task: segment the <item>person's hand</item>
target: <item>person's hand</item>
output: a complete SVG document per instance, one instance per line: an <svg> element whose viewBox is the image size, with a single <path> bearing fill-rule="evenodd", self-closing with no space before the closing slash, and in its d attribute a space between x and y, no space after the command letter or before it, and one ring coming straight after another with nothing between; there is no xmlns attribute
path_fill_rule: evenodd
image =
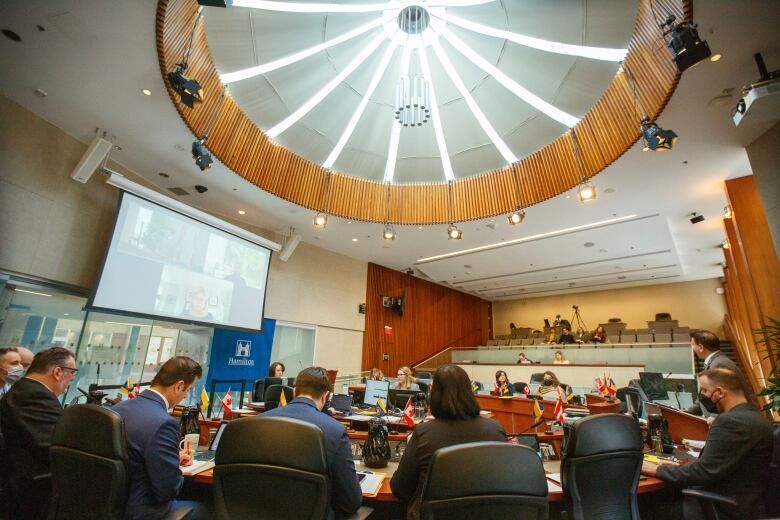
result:
<svg viewBox="0 0 780 520"><path fill-rule="evenodd" d="M191 450L182 450L179 454L179 465L185 467L191 465L193 462L193 456Z"/></svg>
<svg viewBox="0 0 780 520"><path fill-rule="evenodd" d="M652 477L655 477L657 468L657 464L653 463L654 462L643 461L641 472L644 475Z"/></svg>
<svg viewBox="0 0 780 520"><path fill-rule="evenodd" d="M716 417L712 416L710 416L706 418L706 421L708 425L708 427L712 425L715 420Z"/></svg>

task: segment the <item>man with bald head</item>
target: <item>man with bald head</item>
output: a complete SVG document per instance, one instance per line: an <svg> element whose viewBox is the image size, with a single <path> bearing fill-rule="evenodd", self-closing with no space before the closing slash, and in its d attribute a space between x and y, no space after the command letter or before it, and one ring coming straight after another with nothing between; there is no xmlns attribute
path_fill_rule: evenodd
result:
<svg viewBox="0 0 780 520"><path fill-rule="evenodd" d="M26 372L32 362L34 357L34 353L26 347L21 346L17 346L16 349L21 358L21 363L25 371Z"/></svg>

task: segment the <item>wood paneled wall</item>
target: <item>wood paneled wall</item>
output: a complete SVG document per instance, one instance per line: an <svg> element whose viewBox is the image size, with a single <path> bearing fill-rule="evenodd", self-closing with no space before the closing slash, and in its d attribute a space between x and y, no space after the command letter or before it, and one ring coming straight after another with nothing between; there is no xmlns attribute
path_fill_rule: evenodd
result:
<svg viewBox="0 0 780 520"><path fill-rule="evenodd" d="M387 376L394 376L400 366L412 366L430 356L450 347L471 347L485 343L489 337L490 319L489 302L476 297L374 264L369 262L367 278L366 315L362 363L364 371L378 366ZM405 301L403 317L382 305L382 296L389 296L396 298L404 295ZM384 326L392 326L392 335L385 334ZM389 361L382 360L385 353L389 355Z"/></svg>
<svg viewBox="0 0 780 520"><path fill-rule="evenodd" d="M752 330L768 324L768 317L780 318L780 266L754 178L751 175L726 181L726 191L733 217L724 219L724 225L729 246L724 251L726 262L724 270L728 313L725 319L726 331L750 377L752 386L757 392L771 372L774 353L767 354L757 348Z"/></svg>
<svg viewBox="0 0 780 520"><path fill-rule="evenodd" d="M543 148L511 165L453 182L451 208L448 184L390 184L389 209L386 184L339 172L331 173L327 207L328 214L355 220L401 224L436 224L479 219L509 213L518 206L515 184L522 185L521 203L526 207L551 198L578 185L584 176L590 178L614 162L640 138L640 115L625 74L619 72L597 102L574 128L581 147L584 173L579 172L570 130ZM195 31L186 75L198 80L206 92L206 100L191 109L182 104L168 82L166 73L173 70L186 51L199 6L197 0L158 0L156 30L159 63L168 92L179 114L195 136L201 137L211 120L215 121L205 145L221 162L253 184L283 199L316 211L322 210L328 170L276 144L249 119L231 97L221 100L222 85L210 53L202 20ZM638 95L651 118L657 118L675 90L680 75L667 49L653 13L657 0L640 0L634 30L624 62L637 82ZM692 0L660 0L664 11L672 12L680 20L692 18Z"/></svg>

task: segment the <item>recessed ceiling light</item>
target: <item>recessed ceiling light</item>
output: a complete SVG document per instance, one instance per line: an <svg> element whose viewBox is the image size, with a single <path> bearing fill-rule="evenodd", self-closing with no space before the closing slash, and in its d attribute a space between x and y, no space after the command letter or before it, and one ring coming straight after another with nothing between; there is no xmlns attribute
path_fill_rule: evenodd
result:
<svg viewBox="0 0 780 520"><path fill-rule="evenodd" d="M418 226L418 229L422 230L423 228L423 226Z"/></svg>
<svg viewBox="0 0 780 520"><path fill-rule="evenodd" d="M566 195L565 197L566 199L570 199L571 196L570 195Z"/></svg>
<svg viewBox="0 0 780 520"><path fill-rule="evenodd" d="M595 245L594 242L589 242L591 241L584 243L584 247L589 248L594 246Z"/></svg>
<svg viewBox="0 0 780 520"><path fill-rule="evenodd" d="M149 96L151 95L151 91L148 89L142 89L142 93L147 96Z"/></svg>
<svg viewBox="0 0 780 520"><path fill-rule="evenodd" d="M349 221L348 220L347 224L351 224L353 222Z"/></svg>
<svg viewBox="0 0 780 520"><path fill-rule="evenodd" d="M246 211L244 210L238 210L238 214L241 215L245 215L246 213Z"/></svg>
<svg viewBox="0 0 780 520"><path fill-rule="evenodd" d="M711 62L715 62L719 61L722 57L722 55L718 53L711 55L710 60Z"/></svg>
<svg viewBox="0 0 780 520"><path fill-rule="evenodd" d="M351 241L354 242L358 242L359 240L359 239L355 237L356 238L352 238Z"/></svg>
<svg viewBox="0 0 780 520"><path fill-rule="evenodd" d="M62 314L65 316L69 316L71 314L67 313Z"/></svg>

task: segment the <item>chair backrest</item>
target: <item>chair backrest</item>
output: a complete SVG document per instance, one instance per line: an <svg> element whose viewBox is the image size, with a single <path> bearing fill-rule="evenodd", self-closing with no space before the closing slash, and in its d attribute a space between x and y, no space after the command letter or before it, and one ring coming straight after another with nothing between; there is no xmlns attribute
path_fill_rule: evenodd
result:
<svg viewBox="0 0 780 520"><path fill-rule="evenodd" d="M417 381L418 386L420 390L421 391L427 394L429 390L429 386L428 383L420 381Z"/></svg>
<svg viewBox="0 0 780 520"><path fill-rule="evenodd" d="M642 448L643 440L638 422L629 416L617 414L603 414L582 418L574 424L565 447L561 464L561 480L569 519L576 520L598 518L604 520L639 519L636 493L643 459ZM602 481L605 475L609 475L610 484L606 487Z"/></svg>
<svg viewBox="0 0 780 520"><path fill-rule="evenodd" d="M263 401L265 393L265 379L258 379L253 382L252 397L252 402L259 402Z"/></svg>
<svg viewBox="0 0 780 520"><path fill-rule="evenodd" d="M655 321L671 321L672 319L671 314L666 312L662 312L660 313L656 313L655 316Z"/></svg>
<svg viewBox="0 0 780 520"><path fill-rule="evenodd" d="M498 340L496 339L491 339L493 340L488 340L486 344L488 346L497 346L498 344Z"/></svg>
<svg viewBox="0 0 780 520"><path fill-rule="evenodd" d="M128 494L127 449L125 429L121 416L112 410L96 405L85 404L68 406L62 413L54 430L50 451L53 491L51 517L58 520L95 519L119 520L123 518Z"/></svg>
<svg viewBox="0 0 780 520"><path fill-rule="evenodd" d="M529 380L529 384L540 383L543 381L544 375L543 373L532 373Z"/></svg>
<svg viewBox="0 0 780 520"><path fill-rule="evenodd" d="M213 478L214 502L218 518L223 520L252 518L275 520L286 518L320 520L326 516L331 496L324 433L315 425L294 419L262 416L242 418L230 422L225 429L216 454Z"/></svg>
<svg viewBox="0 0 780 520"><path fill-rule="evenodd" d="M548 518L547 486L542 463L538 455L528 447L499 442L480 442L453 446L437 450L432 457L427 477L422 489L421 518L427 520L436 519L505 518L544 519ZM468 478L463 478L464 468L468 468Z"/></svg>
<svg viewBox="0 0 780 520"><path fill-rule="evenodd" d="M265 390L264 401L265 410L270 410L278 407L282 393L284 392L285 398L288 403L293 400L293 389L287 386L279 385L271 385Z"/></svg>
<svg viewBox="0 0 780 520"><path fill-rule="evenodd" d="M540 444L538 438L535 434L518 434L517 437L518 445L525 446L531 449L539 455L541 455L541 451Z"/></svg>
<svg viewBox="0 0 780 520"><path fill-rule="evenodd" d="M524 394L525 390L528 386L528 384L524 382L517 382L513 384L515 391L515 393Z"/></svg>
<svg viewBox="0 0 780 520"><path fill-rule="evenodd" d="M432 375L431 372L425 371L418 371L415 376L419 379L432 379Z"/></svg>

